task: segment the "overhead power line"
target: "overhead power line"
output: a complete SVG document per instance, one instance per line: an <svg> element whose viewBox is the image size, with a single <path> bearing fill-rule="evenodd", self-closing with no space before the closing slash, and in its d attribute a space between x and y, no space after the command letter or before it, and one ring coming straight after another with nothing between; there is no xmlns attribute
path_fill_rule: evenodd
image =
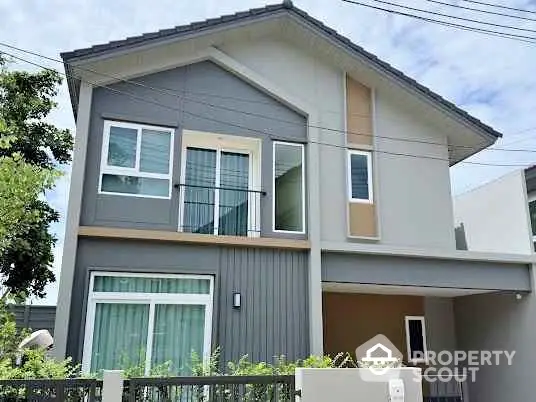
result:
<svg viewBox="0 0 536 402"><path fill-rule="evenodd" d="M505 9L515 11L521 12L525 13L536 14L536 11L506 6L494 3L490 3L481 1L473 0L460 0L462 1L475 4L483 5L495 8Z"/></svg>
<svg viewBox="0 0 536 402"><path fill-rule="evenodd" d="M462 6L458 4L449 3L441 1L435 0L424 0L431 3L432 3L446 6L464 10L473 11L485 14L498 16L516 19L528 21L532 21L536 22L536 18L532 18L509 14L504 14L504 13L487 10L471 7L466 6Z"/></svg>
<svg viewBox="0 0 536 402"><path fill-rule="evenodd" d="M246 115L302 127L320 129L339 134L353 134L361 136L381 138L401 142L409 142L430 145L434 145L444 147L444 143L418 139L386 136L377 134L370 134L332 128L315 125L305 124L295 122L273 116L236 109L203 101L186 96L179 91L166 88L150 86L141 82L127 79L114 75L99 72L92 69L78 67L70 64L71 69L87 72L146 89L181 99L185 99L194 103L202 104L214 108L229 111ZM1 42L0 45L35 56L64 64L61 60L53 58L34 52ZM522 152L536 153L536 150L530 149L516 149L493 147L483 149L487 151ZM449 149L473 149L473 146L463 145L449 144Z"/></svg>
<svg viewBox="0 0 536 402"><path fill-rule="evenodd" d="M536 33L536 30L525 28L514 27L507 25L498 24L474 19L461 17L422 9L382 0L369 0L377 3L392 6L404 9L446 18L453 19L460 21L469 22L478 24L485 25L497 28L509 29L519 31L529 32ZM500 32L510 36L518 38L532 40L536 40L536 37L510 33L506 32ZM353 0L343 0L343 1L356 4Z"/></svg>
<svg viewBox="0 0 536 402"><path fill-rule="evenodd" d="M266 131L253 128L232 122L220 120L206 115L202 115L188 111L183 108L178 108L164 104L154 100L114 88L101 84L87 80L80 80L95 87L103 88L112 92L126 96L130 98L167 109L172 110L205 120L214 122L266 135L272 139L279 139L276 135L275 137ZM403 153L374 149L371 152L396 156L427 159L450 162L448 158L444 158L427 155L420 155ZM460 161L460 163L482 166L509 167L526 167L531 162L507 163L497 163L469 161ZM42 69L55 72L67 78L72 77L81 79L70 74L61 72L55 69L31 61L4 51L0 51L6 55ZM308 143L318 144L318 145L343 149L346 150L350 147L335 144L313 141L309 140Z"/></svg>
<svg viewBox="0 0 536 402"><path fill-rule="evenodd" d="M536 44L536 37L515 34L511 33L476 27L472 27L460 24L435 19L413 14L376 6L353 0L341 0L344 2L389 13L403 16L449 27L489 35L531 44Z"/></svg>

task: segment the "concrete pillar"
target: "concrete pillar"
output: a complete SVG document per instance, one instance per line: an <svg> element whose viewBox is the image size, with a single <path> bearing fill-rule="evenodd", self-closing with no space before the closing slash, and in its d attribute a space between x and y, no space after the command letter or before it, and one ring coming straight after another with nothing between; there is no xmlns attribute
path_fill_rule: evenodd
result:
<svg viewBox="0 0 536 402"><path fill-rule="evenodd" d="M121 402L123 394L123 371L119 370L104 370L103 377L102 402Z"/></svg>

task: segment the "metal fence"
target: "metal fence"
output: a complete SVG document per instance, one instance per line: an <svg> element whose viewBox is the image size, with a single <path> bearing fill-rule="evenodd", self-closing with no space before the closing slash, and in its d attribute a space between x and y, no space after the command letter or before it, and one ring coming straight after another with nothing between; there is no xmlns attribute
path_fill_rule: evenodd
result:
<svg viewBox="0 0 536 402"><path fill-rule="evenodd" d="M296 396L295 385L295 376L235 376L189 377L147 378L132 378L124 382L123 402L221 402L225 401L242 402L287 402L294 401Z"/></svg>
<svg viewBox="0 0 536 402"><path fill-rule="evenodd" d="M102 393L103 381L94 379L33 379L31 380L0 380L0 402L21 402L25 401L32 402L102 402Z"/></svg>
<svg viewBox="0 0 536 402"><path fill-rule="evenodd" d="M433 378L431 382L429 377L427 380L424 376L422 381L423 387L423 402L464 402L462 383L451 378L449 381L445 381L440 378Z"/></svg>

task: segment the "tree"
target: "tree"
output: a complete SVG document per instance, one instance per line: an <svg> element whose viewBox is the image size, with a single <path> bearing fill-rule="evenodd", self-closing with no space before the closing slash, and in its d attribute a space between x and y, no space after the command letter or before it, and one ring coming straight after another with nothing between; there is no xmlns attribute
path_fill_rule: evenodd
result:
<svg viewBox="0 0 536 402"><path fill-rule="evenodd" d="M45 285L55 280L51 267L53 262L53 248L57 239L49 232L50 224L59 220L59 214L44 199L44 191L52 188L61 166L70 161L73 141L70 131L60 129L45 121L49 114L56 105L54 101L61 79L57 72L49 70L32 73L21 71L10 71L5 68L6 61L0 57L0 214L9 210L4 223L0 218L0 272L3 287L12 294L36 295L43 298Z"/></svg>

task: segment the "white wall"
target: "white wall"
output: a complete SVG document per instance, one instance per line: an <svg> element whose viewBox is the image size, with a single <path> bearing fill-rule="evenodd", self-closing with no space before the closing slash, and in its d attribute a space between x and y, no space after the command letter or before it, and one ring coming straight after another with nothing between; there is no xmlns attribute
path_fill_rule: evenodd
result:
<svg viewBox="0 0 536 402"><path fill-rule="evenodd" d="M455 241L453 225L453 215L446 135L442 135L438 129L427 124L401 102L395 101L382 91L376 91L375 102L375 122L377 159L376 172L378 178L376 194L379 196L381 244L387 245L437 249L455 249Z"/></svg>
<svg viewBox="0 0 536 402"><path fill-rule="evenodd" d="M344 75L342 70L323 59L285 42L272 39L264 39L263 41L226 43L221 50L298 98L304 99L316 109L320 117L319 126L341 131L321 130L321 142L325 144L320 146L320 160L307 163L320 163L321 198L321 239L327 242L347 242L347 207L345 129ZM375 191L380 217L380 244L422 248L451 249L455 248L448 162L441 160L390 155L379 152L375 167L378 185ZM403 104L391 101L389 96L380 91L375 92L375 128L378 136L413 139L444 144L439 146L377 138L377 148L382 151L430 156L441 159L448 159L446 136L417 118L416 113L405 109Z"/></svg>
<svg viewBox="0 0 536 402"><path fill-rule="evenodd" d="M296 373L296 389L301 390L300 402L324 402L328 401L347 402L361 401L366 402L389 402L389 387L388 382L371 382L363 380L362 375L375 377L368 369L351 369L347 368L339 369L332 368L324 369L309 369L297 368ZM401 368L399 378L403 379L405 390L405 401L412 402L423 402L421 382L414 381L420 376L420 369L408 368Z"/></svg>
<svg viewBox="0 0 536 402"><path fill-rule="evenodd" d="M468 249L474 251L509 253L516 254L530 254L532 250L532 240L525 183L524 170L517 170L498 179L457 197L454 202L455 226L463 225Z"/></svg>

